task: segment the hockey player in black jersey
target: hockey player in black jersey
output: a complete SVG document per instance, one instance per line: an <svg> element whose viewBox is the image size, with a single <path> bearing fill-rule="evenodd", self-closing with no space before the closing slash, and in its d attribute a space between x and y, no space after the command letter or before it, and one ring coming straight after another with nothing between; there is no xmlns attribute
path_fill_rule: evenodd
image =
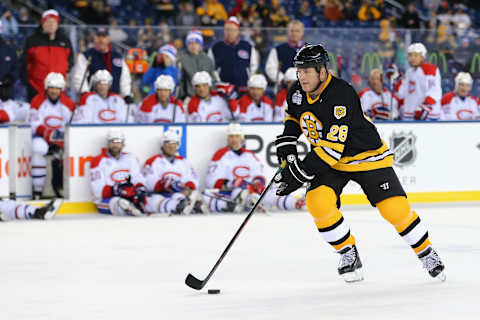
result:
<svg viewBox="0 0 480 320"><path fill-rule="evenodd" d="M354 238L340 211L340 193L349 180L357 182L362 188L372 206L377 207L383 217L394 226L397 231L412 248L432 277L445 280L444 265L430 243L426 227L420 219L416 212L411 209L405 193L393 169L393 155L384 141L382 141L373 123L363 112L358 95L348 83L329 74L327 68L328 54L322 45L305 44L297 53L294 59L298 80L290 89L287 96L287 107L283 133L277 137L276 143L277 153L280 163L286 160L287 164L274 179L279 185L277 195L282 196L290 193L307 183L306 205L314 220L320 234L341 256L338 271L347 282L359 281L363 279L361 272L362 265ZM311 145L310 151L302 161L298 158L296 146L297 139L303 133Z"/></svg>

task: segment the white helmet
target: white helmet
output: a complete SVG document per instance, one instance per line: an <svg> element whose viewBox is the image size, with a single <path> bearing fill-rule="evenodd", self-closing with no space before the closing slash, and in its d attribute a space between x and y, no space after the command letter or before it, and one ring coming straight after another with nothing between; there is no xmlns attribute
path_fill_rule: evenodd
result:
<svg viewBox="0 0 480 320"><path fill-rule="evenodd" d="M249 80L248 79L248 84L247 84L249 88L260 88L264 90L266 89L267 85L267 81L265 77L261 74L256 74L252 76L251 76Z"/></svg>
<svg viewBox="0 0 480 320"><path fill-rule="evenodd" d="M46 89L50 87L57 88L64 90L65 86L65 80L62 74L60 73L50 72L46 77L44 81L45 90Z"/></svg>
<svg viewBox="0 0 480 320"><path fill-rule="evenodd" d="M410 53L420 53L425 59L427 52L427 50L425 46L421 43L417 42L418 43L413 43L408 47L407 51L408 55Z"/></svg>
<svg viewBox="0 0 480 320"><path fill-rule="evenodd" d="M472 85L473 81L473 80L471 76L468 72L459 72L455 78L455 87L456 87L461 83Z"/></svg>
<svg viewBox="0 0 480 320"><path fill-rule="evenodd" d="M118 130L109 130L107 134L107 142L114 141L121 141L123 144L125 141L125 137L122 131Z"/></svg>
<svg viewBox="0 0 480 320"><path fill-rule="evenodd" d="M226 132L227 130L227 136L230 135L241 135L243 138L243 131L241 126L240 123L235 122L231 122L228 126Z"/></svg>
<svg viewBox="0 0 480 320"><path fill-rule="evenodd" d="M192 78L192 84L195 88L196 85L207 83L210 87L212 84L212 80L210 74L206 71L199 71L201 72L196 72Z"/></svg>
<svg viewBox="0 0 480 320"><path fill-rule="evenodd" d="M176 130L172 128L169 129L163 133L162 140L162 145L166 142L173 142L178 144L178 147L180 147L181 143L180 136Z"/></svg>
<svg viewBox="0 0 480 320"><path fill-rule="evenodd" d="M166 89L172 91L174 90L175 84L173 78L169 75L161 75L155 80L154 85L155 90L162 89Z"/></svg>
<svg viewBox="0 0 480 320"><path fill-rule="evenodd" d="M111 75L108 70L102 69L97 71L96 71L91 78L92 85L96 86L95 85L100 82L100 83L105 84L111 84L113 79Z"/></svg>
<svg viewBox="0 0 480 320"><path fill-rule="evenodd" d="M297 79L297 72L296 68L292 67L291 67L287 69L284 76L284 80L285 82L296 81Z"/></svg>

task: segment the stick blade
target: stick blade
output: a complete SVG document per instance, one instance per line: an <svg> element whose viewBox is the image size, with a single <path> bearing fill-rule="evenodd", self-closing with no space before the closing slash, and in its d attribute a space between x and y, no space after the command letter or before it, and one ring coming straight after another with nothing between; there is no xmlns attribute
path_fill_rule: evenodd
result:
<svg viewBox="0 0 480 320"><path fill-rule="evenodd" d="M190 287L197 290L201 290L202 289L204 285L203 281L202 281L198 279L194 276L192 274L188 274L188 275L185 280L185 284Z"/></svg>

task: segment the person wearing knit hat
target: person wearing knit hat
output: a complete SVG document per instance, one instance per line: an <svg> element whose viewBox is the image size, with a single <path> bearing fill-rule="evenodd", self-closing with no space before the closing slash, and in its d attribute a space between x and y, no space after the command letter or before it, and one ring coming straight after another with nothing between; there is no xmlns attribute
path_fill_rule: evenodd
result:
<svg viewBox="0 0 480 320"><path fill-rule="evenodd" d="M201 71L207 71L213 79L214 77L214 67L213 62L202 49L203 43L203 37L199 29L192 29L187 35L185 40L187 48L188 49L180 54L178 64L182 77L179 83L179 97L182 99L186 99L187 97L191 97L195 94L195 90L192 84L192 79L194 74Z"/></svg>
<svg viewBox="0 0 480 320"><path fill-rule="evenodd" d="M236 91L244 94L247 90L247 83L249 76L255 74L259 64L259 59L258 54L254 47L249 42L240 39L240 24L237 18L232 16L224 23L224 37L223 41L217 41L209 51L208 55L214 62L217 74L216 78L223 82L232 84L236 87Z"/></svg>
<svg viewBox="0 0 480 320"><path fill-rule="evenodd" d="M44 78L51 72L61 73L65 77L69 71L73 64L73 51L70 40L59 28L60 18L59 13L55 10L50 9L43 12L40 25L33 34L26 39L24 48L22 61L24 62L22 71L23 81L27 85L28 99L30 100L38 93L44 93Z"/></svg>
<svg viewBox="0 0 480 320"><path fill-rule="evenodd" d="M151 66L143 76L141 84L145 88L144 91L148 91L149 95L155 93L154 83L157 78L162 74L169 75L173 78L176 86L178 79L178 70L175 65L177 56L177 51L175 47L170 44L166 44L159 49L157 54ZM149 87L147 90L147 86Z"/></svg>

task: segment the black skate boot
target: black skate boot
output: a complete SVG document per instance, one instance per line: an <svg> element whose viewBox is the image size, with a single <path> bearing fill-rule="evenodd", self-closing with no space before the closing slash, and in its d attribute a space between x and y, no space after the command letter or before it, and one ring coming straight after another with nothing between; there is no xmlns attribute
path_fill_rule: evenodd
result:
<svg viewBox="0 0 480 320"><path fill-rule="evenodd" d="M193 209L193 205L190 199L186 197L187 198L182 199L177 205L175 209L170 215L187 215L191 213Z"/></svg>
<svg viewBox="0 0 480 320"><path fill-rule="evenodd" d="M33 219L49 220L53 218L55 216L59 209L63 201L62 199L53 199L46 205L35 210L34 214L30 216Z"/></svg>
<svg viewBox="0 0 480 320"><path fill-rule="evenodd" d="M427 270L431 277L444 281L446 280L446 276L444 271L445 267L440 258L436 252L432 247L428 247L424 251L417 255L423 264L423 267Z"/></svg>
<svg viewBox="0 0 480 320"><path fill-rule="evenodd" d="M199 200L196 200L193 207L193 213L198 214L206 214L208 213L208 209L203 201Z"/></svg>
<svg viewBox="0 0 480 320"><path fill-rule="evenodd" d="M338 268L338 272L344 279L347 283L351 282L355 282L363 280L363 275L361 272L362 264L359 256L358 251L355 245L351 246L348 246L338 252L341 256Z"/></svg>

